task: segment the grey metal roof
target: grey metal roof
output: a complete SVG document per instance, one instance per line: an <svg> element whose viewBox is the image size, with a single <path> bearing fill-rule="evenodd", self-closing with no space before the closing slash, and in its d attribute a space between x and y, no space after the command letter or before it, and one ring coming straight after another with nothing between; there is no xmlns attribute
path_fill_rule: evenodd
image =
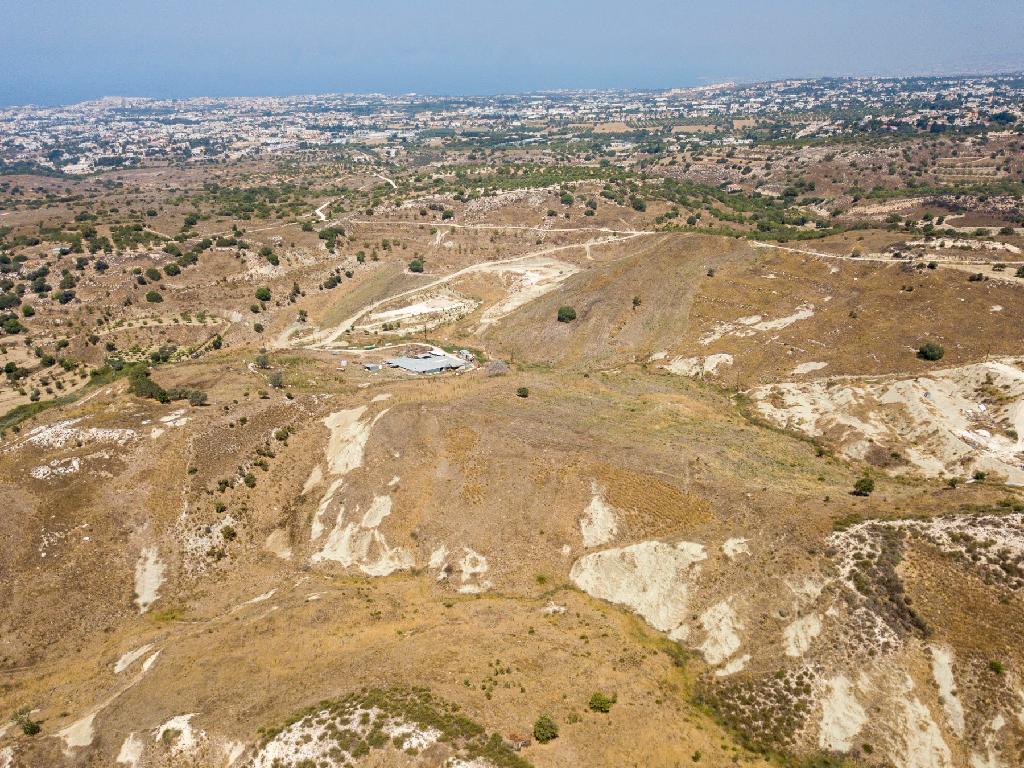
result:
<svg viewBox="0 0 1024 768"><path fill-rule="evenodd" d="M463 367L466 363L459 359L445 355L443 356L431 356L423 358L414 358L405 356L388 359L387 364L415 373L431 373L451 369Z"/></svg>

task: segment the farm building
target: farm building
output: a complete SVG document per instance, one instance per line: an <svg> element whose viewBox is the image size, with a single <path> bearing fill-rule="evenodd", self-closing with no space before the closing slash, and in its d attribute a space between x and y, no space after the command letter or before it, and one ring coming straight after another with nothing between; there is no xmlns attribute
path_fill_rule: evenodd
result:
<svg viewBox="0 0 1024 768"><path fill-rule="evenodd" d="M422 374L435 373L462 368L468 363L459 358L440 352L432 352L412 357L405 356L388 359L387 364L393 368L399 368L414 373Z"/></svg>

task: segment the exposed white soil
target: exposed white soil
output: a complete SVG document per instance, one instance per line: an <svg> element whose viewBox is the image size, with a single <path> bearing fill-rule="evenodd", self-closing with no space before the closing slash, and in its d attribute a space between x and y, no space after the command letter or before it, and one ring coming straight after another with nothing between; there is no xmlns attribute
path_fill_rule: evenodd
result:
<svg viewBox="0 0 1024 768"><path fill-rule="evenodd" d="M526 260L522 260L515 263L484 263L479 265L477 271L498 274L502 280L506 292L504 297L484 311L480 321L480 327L486 327L507 316L521 307L557 288L559 284L578 271L577 266L549 257L539 256Z"/></svg>
<svg viewBox="0 0 1024 768"><path fill-rule="evenodd" d="M592 499L579 522L584 546L590 548L603 545L611 541L618 534L618 525L615 510L604 500L602 491L596 481L592 481L591 488Z"/></svg>
<svg viewBox="0 0 1024 768"><path fill-rule="evenodd" d="M303 486L302 492L303 496L307 494L323 481L323 471L321 465L317 463L311 471Z"/></svg>
<svg viewBox="0 0 1024 768"><path fill-rule="evenodd" d="M790 623L783 631L783 642L785 653L792 657L802 657L809 649L812 642L822 632L822 622L819 614L809 614Z"/></svg>
<svg viewBox="0 0 1024 768"><path fill-rule="evenodd" d="M699 563L708 558L703 545L687 542L672 545L657 541L647 541L625 547L606 550L586 555L575 562L570 571L570 578L578 587L593 597L628 607L642 617L654 628L666 633L674 640L683 640L689 635L689 589L699 573Z"/></svg>
<svg viewBox="0 0 1024 768"><path fill-rule="evenodd" d="M739 337L749 337L759 333L781 330L796 322L811 318L814 314L814 306L810 304L802 304L792 314L771 320L766 319L760 315L742 317L732 322L718 322L710 331L699 338L699 344L708 345L726 336Z"/></svg>
<svg viewBox="0 0 1024 768"><path fill-rule="evenodd" d="M902 749L894 755L898 768L945 768L951 764L952 759L950 749L943 739L940 729L933 719L928 709L917 697L912 695L913 684L908 676L906 683L905 696L902 702L904 725L902 731Z"/></svg>
<svg viewBox="0 0 1024 768"><path fill-rule="evenodd" d="M136 733L132 732L126 738L122 744L116 758L116 763L127 765L131 768L138 768L142 758L144 749L144 743Z"/></svg>
<svg viewBox="0 0 1024 768"><path fill-rule="evenodd" d="M738 632L743 629L743 625L735 611L727 601L723 601L716 604L701 614L700 621L706 634L705 639L700 648L707 662L712 665L722 664L740 648L741 642Z"/></svg>
<svg viewBox="0 0 1024 768"><path fill-rule="evenodd" d="M932 661L932 671L942 702L948 725L951 731L961 739L965 732L965 716L963 706L958 696L953 669L954 656L952 649L934 645L930 646Z"/></svg>
<svg viewBox="0 0 1024 768"><path fill-rule="evenodd" d="M378 710L357 708L351 714L335 716L325 709L294 723L279 733L258 751L250 764L254 768L275 768L280 765L329 765L350 764L355 758L340 748L332 733L351 732L366 737L377 720L383 720L380 730L402 745L402 749L422 750L438 742L442 732L430 727L422 728L397 718L386 716ZM329 731L328 724L334 726Z"/></svg>
<svg viewBox="0 0 1024 768"><path fill-rule="evenodd" d="M130 667L134 662L146 654L152 648L152 644L146 644L138 648L123 654L114 665L114 670L115 674L120 674Z"/></svg>
<svg viewBox="0 0 1024 768"><path fill-rule="evenodd" d="M57 736L64 742L64 755L70 755L73 749L88 746L92 743L94 732L93 721L101 708L96 708L83 717L58 732Z"/></svg>
<svg viewBox="0 0 1024 768"><path fill-rule="evenodd" d="M284 529L276 529L269 534L264 543L265 550L284 560L290 560L292 557L292 550L289 543L288 531Z"/></svg>
<svg viewBox="0 0 1024 768"><path fill-rule="evenodd" d="M393 509L390 495L376 495L362 515L357 505L350 520L346 506L339 497L344 488L344 476L362 465L365 447L373 426L388 410L383 410L371 419L364 419L366 405L337 412L324 419L324 423L330 431L327 455L328 472L335 478L320 501L311 526L311 540L318 541L324 531L323 517L336 501L337 511L333 527L321 549L312 555L311 562L335 561L346 567L357 567L366 574L372 576L385 576L400 570L408 570L415 566L414 556L408 548L390 546L378 528Z"/></svg>
<svg viewBox="0 0 1024 768"><path fill-rule="evenodd" d="M479 594L491 588L491 582L483 577L490 570L487 558L467 547L464 547L464 556L459 562L459 569L461 576L461 584L458 589L461 594Z"/></svg>
<svg viewBox="0 0 1024 768"><path fill-rule="evenodd" d="M756 388L750 394L762 416L779 425L831 441L849 458L863 460L873 446L899 452L914 469L926 475L962 474L973 468L1005 474L1011 482L1024 482L1024 371L1017 363L1006 359L935 371L917 378L876 377L835 381L820 380L798 383L783 383Z"/></svg>
<svg viewBox="0 0 1024 768"><path fill-rule="evenodd" d="M722 366L733 366L734 359L732 355L723 353L700 357L677 357L660 367L674 374L691 377L698 377L706 375L714 375Z"/></svg>
<svg viewBox="0 0 1024 768"><path fill-rule="evenodd" d="M168 738L171 739L170 750L172 755L187 754L193 752L201 741L205 738L205 733L194 729L191 723L191 719L196 716L196 712L174 716L153 731L153 740L159 743L168 733Z"/></svg>
<svg viewBox="0 0 1024 768"><path fill-rule="evenodd" d="M730 560L734 560L741 554L750 554L749 539L739 537L727 539L722 546L722 553Z"/></svg>
<svg viewBox="0 0 1024 768"><path fill-rule="evenodd" d="M827 362L810 361L798 365L791 371L791 375L803 375L824 369L828 366Z"/></svg>
<svg viewBox="0 0 1024 768"><path fill-rule="evenodd" d="M985 747L985 754L974 753L971 757L971 768L1006 768L1006 763L1001 758L997 743L998 734L1005 727L1006 722L1001 714L997 714L986 728Z"/></svg>
<svg viewBox="0 0 1024 768"><path fill-rule="evenodd" d="M391 500L389 496L376 496L360 521L346 521L346 508L341 505L333 528L320 551L312 555L312 562L335 561L345 567L357 567L366 574L372 576L385 576L400 570L407 570L414 567L415 561L412 552L404 547L391 547L377 527L391 513Z"/></svg>
<svg viewBox="0 0 1024 768"><path fill-rule="evenodd" d="M1012 244L994 241L948 238L938 238L931 240L924 240L908 241L907 246L940 249L980 250L1003 251L1014 254L1020 254L1022 249Z"/></svg>
<svg viewBox="0 0 1024 768"><path fill-rule="evenodd" d="M165 566L163 562L159 560L159 554L156 546L144 548L136 565L135 572L135 601L141 613L145 613L149 608L159 597L159 589L164 580Z"/></svg>
<svg viewBox="0 0 1024 768"><path fill-rule="evenodd" d="M383 333L404 334L432 329L440 325L453 322L470 313L478 306L478 302L443 289L434 295L424 296L415 302L392 309L380 311L368 315L354 328L369 333Z"/></svg>
<svg viewBox="0 0 1024 768"><path fill-rule="evenodd" d="M81 468L81 461L77 456L63 459L55 459L46 464L34 467L29 473L32 478L39 480L55 479L78 473Z"/></svg>
<svg viewBox="0 0 1024 768"><path fill-rule="evenodd" d="M148 672L156 662L160 655L161 651L156 651L148 657L143 663L141 667L141 672L144 674Z"/></svg>
<svg viewBox="0 0 1024 768"><path fill-rule="evenodd" d="M324 419L324 424L331 431L327 449L327 460L329 473L337 476L346 474L351 470L361 466L366 443L373 425L386 413L386 408L371 420L360 420L367 409L365 405L337 412Z"/></svg>
<svg viewBox="0 0 1024 768"><path fill-rule="evenodd" d="M567 606L557 604L551 601L541 609L541 613L546 616L563 615L567 612Z"/></svg>
<svg viewBox="0 0 1024 768"><path fill-rule="evenodd" d="M743 670L751 659L750 654L744 654L733 659L726 664L715 671L715 676L720 678L729 676Z"/></svg>
<svg viewBox="0 0 1024 768"><path fill-rule="evenodd" d="M854 687L850 680L843 675L838 675L827 681L827 691L822 700L822 712L819 730L819 745L822 750L841 752L847 752L854 746L854 740L867 722L867 713L856 697Z"/></svg>
<svg viewBox="0 0 1024 768"><path fill-rule="evenodd" d="M95 442L111 442L123 446L138 436L133 429L107 428L82 428L75 426L84 420L80 417L61 421L48 425L41 425L30 430L24 437L8 446L4 452L8 452L25 444L30 444L38 447L52 449L63 448L69 445L77 446Z"/></svg>

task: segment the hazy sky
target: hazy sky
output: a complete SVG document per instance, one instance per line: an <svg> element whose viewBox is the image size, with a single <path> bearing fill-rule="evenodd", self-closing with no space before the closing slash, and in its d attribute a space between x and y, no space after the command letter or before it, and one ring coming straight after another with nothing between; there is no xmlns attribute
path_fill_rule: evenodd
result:
<svg viewBox="0 0 1024 768"><path fill-rule="evenodd" d="M501 0L365 0L9 0L0 0L0 104L66 103L108 95L175 97L206 95L273 95L355 91L473 94L561 88L673 87L725 80L757 80L794 76L1024 70L1024 0Z"/></svg>

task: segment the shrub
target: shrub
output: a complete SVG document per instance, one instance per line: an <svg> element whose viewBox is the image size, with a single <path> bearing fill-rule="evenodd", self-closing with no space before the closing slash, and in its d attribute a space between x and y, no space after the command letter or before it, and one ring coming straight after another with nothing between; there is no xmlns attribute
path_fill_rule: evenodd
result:
<svg viewBox="0 0 1024 768"><path fill-rule="evenodd" d="M560 306L557 312L557 318L558 322L567 323L575 320L577 316L574 308L569 306Z"/></svg>
<svg viewBox="0 0 1024 768"><path fill-rule="evenodd" d="M271 300L271 293L269 287L259 287L255 292L255 297L257 300L265 302Z"/></svg>
<svg viewBox="0 0 1024 768"><path fill-rule="evenodd" d="M533 734L539 743L547 743L557 738L559 733L557 724L547 715L542 714L535 723L533 729Z"/></svg>
<svg viewBox="0 0 1024 768"><path fill-rule="evenodd" d="M155 291L148 291L145 296L146 301L150 303L159 303L163 302L163 297L159 292Z"/></svg>
<svg viewBox="0 0 1024 768"><path fill-rule="evenodd" d="M917 355L920 359L928 361L936 361L941 359L944 355L944 348L939 344L932 342L928 342L918 347Z"/></svg>
<svg viewBox="0 0 1024 768"><path fill-rule="evenodd" d="M1003 663L997 660L993 660L989 662L989 666L990 670L996 674L1001 675L1004 673L1005 669Z"/></svg>
<svg viewBox="0 0 1024 768"><path fill-rule="evenodd" d="M527 387L519 387L516 391L516 395L521 398L527 398L529 395L529 391Z"/></svg>
<svg viewBox="0 0 1024 768"><path fill-rule="evenodd" d="M418 259L414 259L410 261L408 267L411 272L418 273L422 273L424 268L422 260Z"/></svg>
<svg viewBox="0 0 1024 768"><path fill-rule="evenodd" d="M181 272L180 268L177 264L173 263L169 263L164 266L164 272L169 276L177 276Z"/></svg>
<svg viewBox="0 0 1024 768"><path fill-rule="evenodd" d="M875 487L875 484L873 479L867 475L865 475L855 481L854 486L853 495L866 497L872 493Z"/></svg>
<svg viewBox="0 0 1024 768"><path fill-rule="evenodd" d="M591 697L588 706L593 712L608 713L618 698L614 695L610 697L600 692L594 692Z"/></svg>

